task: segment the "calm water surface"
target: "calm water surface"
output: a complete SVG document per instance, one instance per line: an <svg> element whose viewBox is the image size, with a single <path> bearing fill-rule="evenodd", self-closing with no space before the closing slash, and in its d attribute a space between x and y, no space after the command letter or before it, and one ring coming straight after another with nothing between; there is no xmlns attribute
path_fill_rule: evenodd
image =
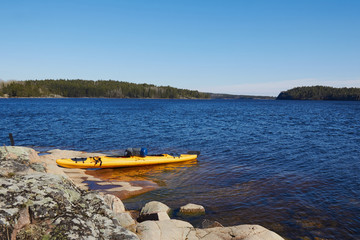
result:
<svg viewBox="0 0 360 240"><path fill-rule="evenodd" d="M112 99L0 99L0 143L9 145L8 133L13 133L17 145L32 146L36 148L45 147L91 151L115 151L129 147L147 147L150 153L174 152L181 153L190 150L201 150L201 155L196 163L188 164L181 164L169 167L154 167L138 173L159 183L162 188L125 201L126 207L135 209L141 207L146 201L159 200L175 209L189 202L204 205L208 213L203 218L218 221L224 225L247 224L259 224L272 230L289 239L360 239L360 102L280 101L240 100L144 100ZM115 169L113 174L121 179L121 174L124 169ZM202 219L193 219L193 224L197 225Z"/></svg>

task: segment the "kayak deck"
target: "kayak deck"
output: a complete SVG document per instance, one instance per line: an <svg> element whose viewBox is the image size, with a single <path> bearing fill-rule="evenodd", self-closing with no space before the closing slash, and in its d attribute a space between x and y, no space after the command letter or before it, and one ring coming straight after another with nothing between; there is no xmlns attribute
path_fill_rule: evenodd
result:
<svg viewBox="0 0 360 240"><path fill-rule="evenodd" d="M197 159L198 154L182 154L178 156L174 156L167 154L160 155L149 155L144 157L138 156L99 156L84 158L77 158L57 159L56 163L60 166L68 168L118 168L122 167L143 166L148 165L161 164L181 162L193 160Z"/></svg>

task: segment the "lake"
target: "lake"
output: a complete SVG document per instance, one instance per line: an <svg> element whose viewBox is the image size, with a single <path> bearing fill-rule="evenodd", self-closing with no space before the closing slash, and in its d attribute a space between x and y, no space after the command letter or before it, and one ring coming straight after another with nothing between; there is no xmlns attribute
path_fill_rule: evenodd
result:
<svg viewBox="0 0 360 240"><path fill-rule="evenodd" d="M0 144L10 145L8 134L13 133L16 145L33 147L38 150L55 148L91 151L120 151L129 147L147 147L149 154L164 153L183 153L189 150L200 150L201 154L196 163L173 165L169 167L154 167L142 174L161 185L160 189L123 201L128 208L135 209L152 200L158 200L173 208L177 208L190 202L203 205L208 213L200 218L218 221L225 226L243 224L259 224L276 232L289 239L360 239L360 102L322 101L229 100L166 100L144 99L0 99ZM121 178L122 169L115 169L116 174ZM192 219L195 226L203 219Z"/></svg>

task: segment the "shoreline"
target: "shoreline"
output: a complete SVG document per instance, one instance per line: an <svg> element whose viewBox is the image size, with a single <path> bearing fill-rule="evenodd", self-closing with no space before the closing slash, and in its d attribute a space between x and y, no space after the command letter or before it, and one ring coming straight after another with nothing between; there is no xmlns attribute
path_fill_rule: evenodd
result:
<svg viewBox="0 0 360 240"><path fill-rule="evenodd" d="M74 183L78 187L85 190L92 190L101 192L105 193L109 193L113 194L118 197L122 200L148 192L153 190L159 188L158 184L152 181L148 180L144 180L136 178L128 178L125 180L117 180L105 179L100 176L96 175L94 170L80 169L72 168L74 169L59 167L56 163L56 159L62 158L83 157L87 157L99 155L99 153L91 153L79 151L67 150L54 149L44 152L48 154L39 155L40 162L46 163L47 172L53 174L57 174L64 175L70 178ZM90 185L94 186L91 189Z"/></svg>
<svg viewBox="0 0 360 240"><path fill-rule="evenodd" d="M58 167L56 163L57 158L77 157L94 155L94 153L54 149L46 152L50 154L39 155L34 149L25 147L0 147L0 238L7 239L48 239L52 238L71 239L118 239L141 240L165 240L169 239L176 240L206 240L211 239L228 240L232 239L255 240L284 240L278 234L258 225L242 225L227 227L223 227L220 223L211 221L203 222L202 228L194 228L190 223L180 220L170 218L172 210L163 203L154 201L149 202L139 211L126 211L123 202L115 195L111 194L107 191L91 191L85 183L89 181L104 181L100 178L88 175L84 169L69 169ZM125 181L109 181L110 185L119 184L115 189L128 193L139 194L139 189L126 179ZM201 206L196 207L202 207L200 214L205 214L206 210ZM191 214L199 210L190 209ZM189 203L188 205L197 205Z"/></svg>
<svg viewBox="0 0 360 240"><path fill-rule="evenodd" d="M216 98L121 98L103 97L61 97L63 96L55 97L6 97L0 96L0 99L132 99L149 100L153 100L151 99L158 100L212 100ZM229 99L223 99L226 100L231 100ZM257 99L253 98L256 100L259 100Z"/></svg>

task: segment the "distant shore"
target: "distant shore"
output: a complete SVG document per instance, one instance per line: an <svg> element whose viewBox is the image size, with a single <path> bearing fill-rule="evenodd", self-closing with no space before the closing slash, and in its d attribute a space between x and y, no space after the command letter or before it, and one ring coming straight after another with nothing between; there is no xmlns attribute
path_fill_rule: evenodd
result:
<svg viewBox="0 0 360 240"><path fill-rule="evenodd" d="M51 96L45 97L47 96L39 97L8 97L0 96L0 99L132 99L151 100L151 99L158 100L211 100L211 98L131 98L127 97L123 98L109 97L71 97L55 96Z"/></svg>
<svg viewBox="0 0 360 240"><path fill-rule="evenodd" d="M140 84L110 80L105 81L101 80L95 81L91 80L71 79L46 79L44 80L35 80L0 82L0 96L14 98L22 97L37 98L111 98L148 99L274 99L276 97L266 96L239 95L218 93L200 92L196 90L182 89L169 86L157 86L150 84Z"/></svg>
<svg viewBox="0 0 360 240"><path fill-rule="evenodd" d="M307 87L298 87L285 91L281 92L276 99L279 100L323 100L328 101L326 100L339 101L360 101L360 88L338 88L323 86L311 86Z"/></svg>
<svg viewBox="0 0 360 240"><path fill-rule="evenodd" d="M250 99L257 100L276 100L276 97L266 96L261 96L241 95L219 94L214 94L214 97L211 93L209 98L134 98L126 97L122 98L110 97L75 97L53 96L31 97L18 97L0 96L0 99L53 99L104 99L145 99L166 100L212 100L216 99L223 100L236 100L247 99L252 100Z"/></svg>

